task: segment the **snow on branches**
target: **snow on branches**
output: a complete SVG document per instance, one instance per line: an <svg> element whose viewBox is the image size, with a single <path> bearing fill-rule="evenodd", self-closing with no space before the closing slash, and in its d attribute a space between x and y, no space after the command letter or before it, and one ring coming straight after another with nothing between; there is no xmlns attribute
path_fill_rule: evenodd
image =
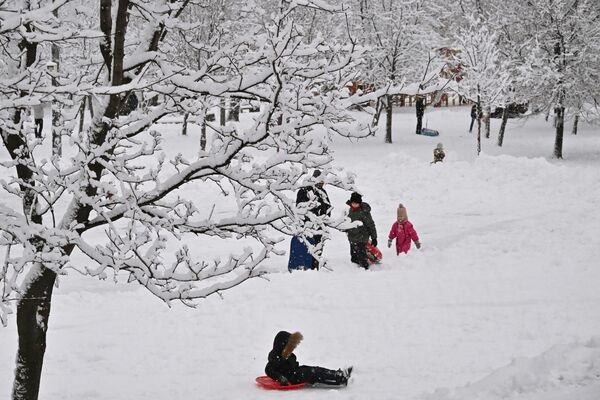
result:
<svg viewBox="0 0 600 400"><path fill-rule="evenodd" d="M201 7L185 1L162 3L139 1L103 2L99 14L84 2L63 0L25 14L17 21L18 10L2 10L2 56L0 88L0 132L11 159L0 164L3 199L0 205L0 245L8 250L0 271L2 323L17 301L28 296L41 269L64 275L71 269L92 277L117 279L123 275L147 288L154 295L168 303L178 300L192 307L200 299L267 272L260 264L274 252L282 234L298 231L294 196L308 167L326 169L329 183L348 189L353 180L330 167L332 157L327 148L331 134L359 137L371 134L367 127L355 122L347 110L350 105L364 101L355 96L347 97L345 88L357 64L358 52L353 43L335 42L317 35L308 40L303 26L288 16L304 6L315 12L341 13L321 0L286 3L270 15L258 7L250 11L232 7L222 12L228 26L242 28L206 42L193 32L199 26L185 20L184 8ZM61 105L62 134L69 138L64 158L44 156L43 140L35 138L26 114L28 107L45 102ZM190 157L170 151L161 118L187 113L211 133L207 148ZM262 109L249 125L231 123L223 126L206 117L223 100L258 100ZM57 44L61 50L59 73L45 80L49 43ZM62 37L47 34L68 20L70 34ZM230 255L204 256L208 248L225 250ZM36 31L41 24L52 25L44 33ZM59 16L47 17L55 9Z"/></svg>

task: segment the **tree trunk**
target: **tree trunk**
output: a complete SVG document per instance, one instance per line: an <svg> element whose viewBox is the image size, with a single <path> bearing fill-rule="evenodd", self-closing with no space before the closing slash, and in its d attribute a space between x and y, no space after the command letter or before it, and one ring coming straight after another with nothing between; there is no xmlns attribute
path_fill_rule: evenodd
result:
<svg viewBox="0 0 600 400"><path fill-rule="evenodd" d="M422 123L425 107L425 101L424 97L420 96L416 96L415 104L416 106L416 115L417 117L416 134L421 134L422 128Z"/></svg>
<svg viewBox="0 0 600 400"><path fill-rule="evenodd" d="M564 122L564 115L565 107L560 106L555 109L556 115L555 113L556 121L556 132L554 148L554 157L558 159L563 159L562 150L563 144Z"/></svg>
<svg viewBox="0 0 600 400"><path fill-rule="evenodd" d="M62 156L62 144L60 116L61 112L61 106L58 102L54 101L52 107L52 154L55 156ZM53 43L51 49L52 60L54 64L54 69L52 75L52 86L58 86L58 76L60 61L60 51L57 44ZM52 14L58 19L58 9L55 9Z"/></svg>
<svg viewBox="0 0 600 400"><path fill-rule="evenodd" d="M392 119L393 113L392 115L393 110L392 97L390 94L386 95L386 128L385 143L392 143Z"/></svg>
<svg viewBox="0 0 600 400"><path fill-rule="evenodd" d="M504 107L502 115L502 120L499 132L498 139L498 146L502 147L503 143L504 135L508 119L508 114L507 107Z"/></svg>
<svg viewBox="0 0 600 400"><path fill-rule="evenodd" d="M579 116L580 118L579 113L577 113L574 118L573 126L572 129L572 133L573 135L577 135L578 131L578 128Z"/></svg>
<svg viewBox="0 0 600 400"><path fill-rule="evenodd" d="M86 97L84 97L82 101L82 103L80 107L80 112L79 131L79 135L81 135L83 131L84 127L84 122L86 107Z"/></svg>
<svg viewBox="0 0 600 400"><path fill-rule="evenodd" d="M204 151L206 150L206 140L207 142L206 135L206 122L204 121L201 128L200 148L203 152Z"/></svg>
<svg viewBox="0 0 600 400"><path fill-rule="evenodd" d="M42 368L46 344L46 335L50 313L52 292L56 277L55 273L39 264L33 267L39 270L17 305L17 323L19 344L16 361L15 378L13 387L12 400L38 400Z"/></svg>
<svg viewBox="0 0 600 400"><path fill-rule="evenodd" d="M225 126L226 122L226 99L221 97L219 109L220 111L220 126Z"/></svg>
<svg viewBox="0 0 600 400"><path fill-rule="evenodd" d="M480 87L478 83L477 88L477 111L476 109L477 115L477 153L478 157L481 151L481 121L482 111L481 106L480 91Z"/></svg>
<svg viewBox="0 0 600 400"><path fill-rule="evenodd" d="M491 109L489 105L485 107L485 115L484 119L485 125L485 136L486 138L490 138L490 133L491 119L490 114L491 116Z"/></svg>
<svg viewBox="0 0 600 400"><path fill-rule="evenodd" d="M186 112L184 115L183 122L182 131L182 135L187 135L188 123L189 113Z"/></svg>
<svg viewBox="0 0 600 400"><path fill-rule="evenodd" d="M383 110L384 104L381 97L377 100L377 101L375 114L373 118L372 126L374 127L378 126L378 124L382 110Z"/></svg>

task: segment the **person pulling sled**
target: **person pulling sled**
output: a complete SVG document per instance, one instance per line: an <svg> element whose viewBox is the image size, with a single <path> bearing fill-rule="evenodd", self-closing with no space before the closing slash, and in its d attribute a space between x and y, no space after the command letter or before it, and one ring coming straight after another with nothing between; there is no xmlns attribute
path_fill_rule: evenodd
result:
<svg viewBox="0 0 600 400"><path fill-rule="evenodd" d="M362 222L362 225L346 230L347 235L350 245L351 261L366 269L370 268L367 253L367 245L369 242L369 238L371 238L370 242L372 246L377 247L377 234L376 227L371 215L371 208L369 204L362 201L362 196L358 193L354 192L346 203L350 207L348 216L352 222L358 221Z"/></svg>

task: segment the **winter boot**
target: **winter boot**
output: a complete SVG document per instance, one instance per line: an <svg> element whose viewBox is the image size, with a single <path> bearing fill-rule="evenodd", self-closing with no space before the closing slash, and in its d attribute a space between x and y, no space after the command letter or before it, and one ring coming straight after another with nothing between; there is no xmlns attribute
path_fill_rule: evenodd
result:
<svg viewBox="0 0 600 400"><path fill-rule="evenodd" d="M353 366L349 366L351 367L346 368L342 371L345 379L344 378L343 385L346 386L347 386L353 369Z"/></svg>

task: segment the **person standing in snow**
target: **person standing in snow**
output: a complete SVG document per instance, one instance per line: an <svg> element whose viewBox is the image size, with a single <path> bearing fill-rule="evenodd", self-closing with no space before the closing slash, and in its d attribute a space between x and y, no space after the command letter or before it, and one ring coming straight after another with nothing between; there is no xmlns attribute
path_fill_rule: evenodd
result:
<svg viewBox="0 0 600 400"><path fill-rule="evenodd" d="M296 205L300 206L313 200L316 201L316 205L308 210L307 211L304 219L305 225L310 224L311 220L316 220L320 217L326 216L330 216L332 209L328 195L324 188L324 181L321 170L315 170L313 173L308 185L303 187L297 192ZM317 258L312 257L312 265L311 269L319 269L319 264L318 259L322 253L323 249L321 244L322 240L322 235L314 235L312 238L317 254Z"/></svg>
<svg viewBox="0 0 600 400"><path fill-rule="evenodd" d="M421 246L418 235L411 222L408 220L406 208L401 203L397 210L397 221L393 224L388 237L388 248L391 247L393 239L396 239L396 251L398 256L401 253L407 253L411 247L411 241L415 241L415 245L419 250Z"/></svg>
<svg viewBox="0 0 600 400"><path fill-rule="evenodd" d="M439 162L443 162L444 158L445 158L445 154L442 143L438 143L436 147L433 151L433 154L434 158L431 164Z"/></svg>
<svg viewBox="0 0 600 400"><path fill-rule="evenodd" d="M33 115L35 126L35 137L37 138L41 138L42 136L43 125L44 113L44 108L42 103L35 105L32 108Z"/></svg>
<svg viewBox="0 0 600 400"><path fill-rule="evenodd" d="M371 239L371 244L376 247L377 245L377 233L375 224L370 213L371 207L366 203L362 201L362 196L358 193L354 192L346 203L350 207L348 216L352 222L359 221L363 224L346 230L350 246L351 261L368 270L369 264L366 250L366 246L369 241L369 236Z"/></svg>
<svg viewBox="0 0 600 400"><path fill-rule="evenodd" d="M478 108L477 104L473 104L471 110L470 114L471 116L471 121L469 131L469 133L471 133L474 125L474 123L477 119L477 118L482 116L482 112L480 110L478 113Z"/></svg>
<svg viewBox="0 0 600 400"><path fill-rule="evenodd" d="M350 377L352 371L352 367L342 370L332 370L320 367L300 365L293 352L303 338L300 332L291 333L284 331L279 331L274 339L273 348L268 355L268 362L265 368L265 373L272 379L278 381L281 385L286 386L290 384L307 383L311 384L318 383L341 386L346 386Z"/></svg>

